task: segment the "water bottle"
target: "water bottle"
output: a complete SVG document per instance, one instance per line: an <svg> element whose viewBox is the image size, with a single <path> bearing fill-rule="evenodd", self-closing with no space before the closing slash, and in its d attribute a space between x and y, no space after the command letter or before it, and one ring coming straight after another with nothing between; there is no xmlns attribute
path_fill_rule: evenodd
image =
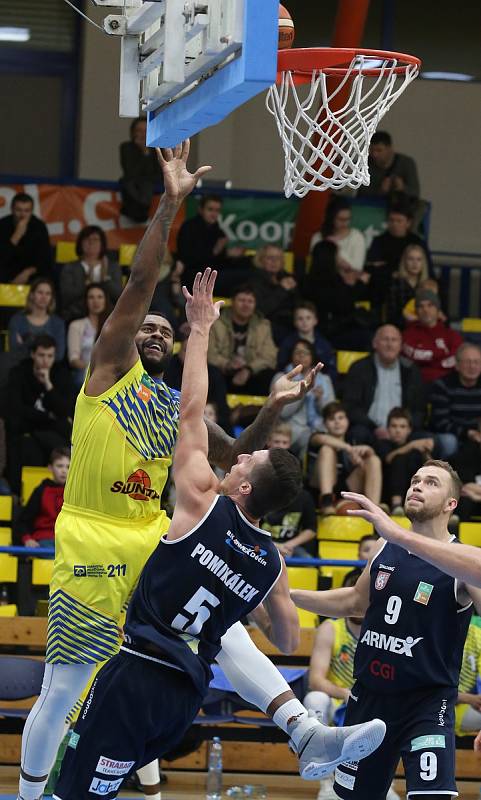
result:
<svg viewBox="0 0 481 800"><path fill-rule="evenodd" d="M222 792L222 784L223 780L222 771L223 767L222 762L222 744L219 737L214 737L209 746L208 769L206 784L206 800L221 800Z"/></svg>

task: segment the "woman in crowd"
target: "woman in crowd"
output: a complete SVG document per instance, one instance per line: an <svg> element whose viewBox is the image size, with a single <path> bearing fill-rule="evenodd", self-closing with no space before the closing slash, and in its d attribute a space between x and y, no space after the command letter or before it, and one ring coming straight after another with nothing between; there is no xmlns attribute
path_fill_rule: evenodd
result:
<svg viewBox="0 0 481 800"><path fill-rule="evenodd" d="M424 249L418 245L412 244L406 247L402 254L397 274L393 276L389 292L387 304L387 321L402 329L406 323L415 319L415 311L413 318L405 308L406 304L413 299L422 282L428 279L428 262Z"/></svg>
<svg viewBox="0 0 481 800"><path fill-rule="evenodd" d="M84 301L86 287L92 283L98 283L104 286L112 303L116 302L122 290L121 273L119 265L109 262L107 255L107 240L104 232L100 227L92 225L83 228L79 233L76 244L76 252L79 260L62 266L60 274L60 286L62 314L67 321L80 318L84 312Z"/></svg>
<svg viewBox="0 0 481 800"><path fill-rule="evenodd" d="M325 430L321 414L324 406L335 399L333 384L329 376L322 373L318 373L312 390L299 400L284 407L281 413L281 418L289 423L292 433L292 441L291 448L292 452L302 458L305 454L310 437L314 432ZM286 367L285 372L289 372L295 366L302 365L302 370L297 377L298 381L304 380L316 362L316 355L314 347L308 341L300 340L294 344L291 354L291 363ZM273 384L282 373L278 373L273 379Z"/></svg>
<svg viewBox="0 0 481 800"><path fill-rule="evenodd" d="M355 270L363 272L366 254L366 244L362 232L355 228L351 227L352 212L350 202L344 198L338 197L330 201L320 232L314 235L311 241L312 258L316 261L317 255L316 246L322 241L329 241L334 243L338 249L339 256Z"/></svg>
<svg viewBox="0 0 481 800"><path fill-rule="evenodd" d="M54 313L56 307L55 290L52 282L48 279L38 278L31 285L26 302L25 309L17 313L11 318L8 329L9 341L9 350L15 363L29 355L29 347L34 338L41 334L47 334L55 338L56 348L56 360L61 362L65 353L65 325L63 320Z"/></svg>
<svg viewBox="0 0 481 800"><path fill-rule="evenodd" d="M84 380L87 367L90 361L92 349L101 329L111 310L110 299L103 284L93 283L87 288L85 296L86 315L80 319L72 321L68 330L68 339L67 350L69 364L73 371L73 377L76 388L80 389Z"/></svg>

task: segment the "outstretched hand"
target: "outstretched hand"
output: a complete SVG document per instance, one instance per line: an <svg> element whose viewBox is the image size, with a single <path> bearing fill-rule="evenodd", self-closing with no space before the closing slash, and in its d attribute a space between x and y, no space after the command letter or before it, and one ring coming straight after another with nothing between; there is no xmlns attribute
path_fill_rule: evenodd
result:
<svg viewBox="0 0 481 800"><path fill-rule="evenodd" d="M190 140L186 139L182 144L177 145L174 149L168 148L162 149L156 148L158 160L162 169L165 189L167 196L176 200L181 200L189 194L193 190L196 185L198 180L206 173L212 169L211 165L198 168L195 173L191 174L187 169L187 161L190 149Z"/></svg>
<svg viewBox="0 0 481 800"><path fill-rule="evenodd" d="M378 506L364 495L353 492L341 492L342 498L358 504L361 508L356 510L352 509L347 510L347 515L351 516L360 517L371 523L379 534L381 536L388 541L398 543L403 534L403 529L398 525Z"/></svg>
<svg viewBox="0 0 481 800"><path fill-rule="evenodd" d="M312 368L304 379L300 380L294 380L302 371L302 365L298 365L291 371L277 379L272 388L270 396L270 400L276 404L285 405L300 400L311 390L314 385L316 375L321 371L324 365L320 362Z"/></svg>
<svg viewBox="0 0 481 800"><path fill-rule="evenodd" d="M192 295L184 285L182 290L186 303L185 309L187 321L192 329L197 328L203 331L209 330L212 325L220 316L220 310L224 301L220 300L214 303L213 300L213 291L217 275L217 271L210 268L206 268L203 274L199 272L195 277L193 286Z"/></svg>

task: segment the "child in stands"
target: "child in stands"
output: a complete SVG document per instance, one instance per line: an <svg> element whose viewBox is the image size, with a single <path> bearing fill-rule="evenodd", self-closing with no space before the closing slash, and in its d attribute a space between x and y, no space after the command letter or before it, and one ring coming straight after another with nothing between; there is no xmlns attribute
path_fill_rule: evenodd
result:
<svg viewBox="0 0 481 800"><path fill-rule="evenodd" d="M55 523L63 503L64 488L70 464L70 450L66 448L59 448L52 451L49 461L49 468L53 477L45 479L35 489L26 504L22 509L17 524L17 535L24 546L33 548L42 547L54 548Z"/></svg>

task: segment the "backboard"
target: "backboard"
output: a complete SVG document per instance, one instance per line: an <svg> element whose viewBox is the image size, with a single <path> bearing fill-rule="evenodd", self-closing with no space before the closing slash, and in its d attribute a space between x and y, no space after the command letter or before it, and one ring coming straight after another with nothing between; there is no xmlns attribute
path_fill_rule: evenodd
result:
<svg viewBox="0 0 481 800"><path fill-rule="evenodd" d="M121 42L120 116L136 117L143 112L148 113L147 146L170 147L208 127L221 121L236 108L273 84L276 80L279 0L155 0L149 3L142 0L92 0L97 5L117 10L104 18L104 28L108 34L120 36Z"/></svg>

